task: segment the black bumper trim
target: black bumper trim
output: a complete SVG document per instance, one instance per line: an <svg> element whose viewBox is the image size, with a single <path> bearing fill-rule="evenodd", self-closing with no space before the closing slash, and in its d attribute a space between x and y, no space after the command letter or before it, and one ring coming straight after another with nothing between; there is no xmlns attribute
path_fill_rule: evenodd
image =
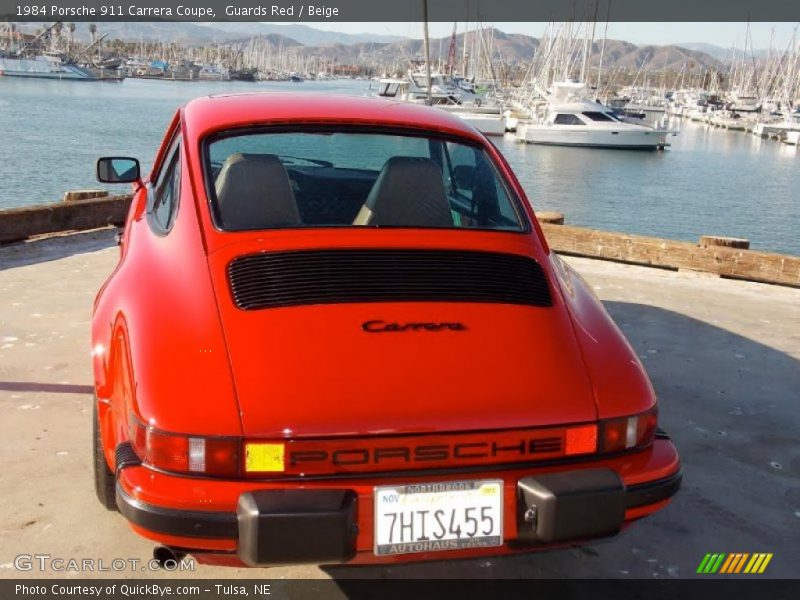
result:
<svg viewBox="0 0 800 600"><path fill-rule="evenodd" d="M132 523L153 532L186 537L234 539L238 538L238 527L236 512L206 511L196 511L166 508L144 503L133 498L122 489L121 485L117 482L116 491L116 503L121 513Z"/></svg>
<svg viewBox="0 0 800 600"><path fill-rule="evenodd" d="M221 539L238 539L238 521L236 512L206 511L193 511L161 507L141 502L128 495L118 483L116 489L116 502L121 513L132 523L150 531L176 536ZM630 509L653 504L671 497L679 490L683 473L679 470L674 474L658 480L635 485L627 486L625 490L625 508Z"/></svg>
<svg viewBox="0 0 800 600"><path fill-rule="evenodd" d="M356 554L358 500L354 491L346 489L279 489L275 490L257 490L240 495L237 508L239 535L237 551L239 558L246 564L252 566L266 566L282 564L315 563L344 563Z"/></svg>
<svg viewBox="0 0 800 600"><path fill-rule="evenodd" d="M517 481L517 521L518 541L525 543L551 543L585 538L604 537L618 532L624 523L626 504L624 483L617 472L611 469L603 468L547 473L525 477Z"/></svg>
<svg viewBox="0 0 800 600"><path fill-rule="evenodd" d="M682 471L678 470L677 472L664 478L640 484L627 486L625 496L627 509L631 509L656 503L669 498L676 494L680 488L682 479Z"/></svg>

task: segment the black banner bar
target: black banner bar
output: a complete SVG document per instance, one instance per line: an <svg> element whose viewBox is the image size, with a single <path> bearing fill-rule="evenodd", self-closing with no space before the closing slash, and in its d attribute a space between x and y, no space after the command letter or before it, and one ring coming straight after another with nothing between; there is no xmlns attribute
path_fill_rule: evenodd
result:
<svg viewBox="0 0 800 600"><path fill-rule="evenodd" d="M193 21L197 22L248 21L294 23L333 22L418 22L423 20L423 0L136 0L0 0L0 20L21 22L78 21L91 22L124 21ZM800 22L800 3L796 0L625 0L427 0L428 20L434 22L510 22L587 21L670 22Z"/></svg>
<svg viewBox="0 0 800 600"><path fill-rule="evenodd" d="M726 579L664 580L458 580L388 579L271 580L268 569L260 571L267 579L200 580L186 579L135 580L127 579L4 580L0 582L0 597L4 600L85 600L91 598L102 600L153 600L159 598L190 600L219 600L233 598L254 598L260 600L316 599L335 600L345 599L422 600L427 598L490 599L546 599L575 600L583 598L594 600L640 598L650 600L704 600L725 597L741 600L789 600L797 597L798 580L778 580L736 577Z"/></svg>

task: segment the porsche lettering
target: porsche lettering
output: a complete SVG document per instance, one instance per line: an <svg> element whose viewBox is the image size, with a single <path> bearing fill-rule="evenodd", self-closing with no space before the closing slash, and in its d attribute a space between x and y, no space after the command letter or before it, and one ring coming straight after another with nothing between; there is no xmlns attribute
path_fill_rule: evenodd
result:
<svg viewBox="0 0 800 600"><path fill-rule="evenodd" d="M324 450L293 451L289 453L289 465L300 466L312 463L328 463L335 466L348 465L382 465L434 461L470 461L487 458L506 458L510 461L518 460L542 453L550 453L559 447L559 439L520 439L517 443L497 442L475 442L451 444L440 444L409 446L392 446L373 448L347 448L330 451Z"/></svg>

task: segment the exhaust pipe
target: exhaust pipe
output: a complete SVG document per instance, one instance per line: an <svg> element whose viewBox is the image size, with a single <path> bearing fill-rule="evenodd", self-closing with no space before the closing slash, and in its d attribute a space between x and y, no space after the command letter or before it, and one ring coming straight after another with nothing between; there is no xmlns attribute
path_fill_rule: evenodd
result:
<svg viewBox="0 0 800 600"><path fill-rule="evenodd" d="M153 559L158 563L161 568L174 569L177 565L186 555L185 553L169 547L167 546L156 546L153 551Z"/></svg>

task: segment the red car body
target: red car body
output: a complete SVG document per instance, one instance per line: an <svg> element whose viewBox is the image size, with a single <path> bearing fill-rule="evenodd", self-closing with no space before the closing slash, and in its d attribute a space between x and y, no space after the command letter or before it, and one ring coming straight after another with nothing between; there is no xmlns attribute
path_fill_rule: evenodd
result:
<svg viewBox="0 0 800 600"><path fill-rule="evenodd" d="M613 534L631 522L663 508L680 485L680 462L674 445L655 425L656 396L640 361L584 280L550 251L521 186L498 150L473 128L438 109L372 99L252 94L196 99L178 111L169 126L148 179L138 182L121 242L121 260L96 297L92 323L93 367L96 391L98 493L111 509L115 503L139 535L212 563L260 565L297 562L377 562L440 559L525 552ZM520 232L405 228L327 227L225 232L215 225L204 177L204 141L217 133L255 127L319 127L402 132L460 140L485 152L519 205L526 229ZM500 256L537 264L550 301L547 307L500 301L382 299L378 302L305 303L243 311L230 288L231 266L241 256L381 250L439 253ZM474 525L501 535L477 544L415 542L400 552L377 553L375 488L468 481L491 482L485 494L499 494L500 510ZM168 232L153 229L151 197L177 135L178 205ZM246 469L258 446L276 471L251 473ZM195 442L204 445L203 472L189 469Z"/></svg>

